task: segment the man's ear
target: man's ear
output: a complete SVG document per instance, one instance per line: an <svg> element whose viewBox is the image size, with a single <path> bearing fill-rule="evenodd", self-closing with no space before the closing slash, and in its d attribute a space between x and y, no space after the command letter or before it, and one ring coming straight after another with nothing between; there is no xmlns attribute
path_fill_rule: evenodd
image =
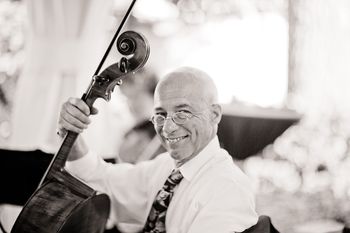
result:
<svg viewBox="0 0 350 233"><path fill-rule="evenodd" d="M216 124L217 124L221 121L222 113L222 109L221 105L217 104L212 104L211 107L211 120Z"/></svg>

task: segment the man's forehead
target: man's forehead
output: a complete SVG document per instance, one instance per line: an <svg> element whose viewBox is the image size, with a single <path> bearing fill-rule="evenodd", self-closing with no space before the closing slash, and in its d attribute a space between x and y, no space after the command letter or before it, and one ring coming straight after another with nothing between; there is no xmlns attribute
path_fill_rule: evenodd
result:
<svg viewBox="0 0 350 233"><path fill-rule="evenodd" d="M184 95L183 93L177 92L170 92L166 94L155 95L154 102L155 104L168 103L170 102L176 104L185 104L190 105L191 102L193 102L193 98L192 98L188 95Z"/></svg>
<svg viewBox="0 0 350 233"><path fill-rule="evenodd" d="M162 95L164 94L171 95L181 95L185 96L189 95L194 92L199 92L196 94L200 94L201 92L202 91L199 91L204 89L204 85L198 80L185 78L181 76L170 76L170 79L169 77L164 80L166 81L162 81L157 89L157 92Z"/></svg>
<svg viewBox="0 0 350 233"><path fill-rule="evenodd" d="M190 86L197 85L202 82L202 78L198 76L198 77L187 73L183 73L173 72L164 77L164 79L160 82L165 86L169 85L170 86Z"/></svg>
<svg viewBox="0 0 350 233"><path fill-rule="evenodd" d="M194 101L197 99L203 99L203 91L199 91L197 88L186 86L182 86L184 87L178 87L166 88L160 89L156 92L154 97L156 101L176 100L186 102L184 101L190 102Z"/></svg>
<svg viewBox="0 0 350 233"><path fill-rule="evenodd" d="M201 108L201 107L205 102L205 100L200 96L190 92L185 93L181 92L171 92L164 95L156 95L154 101L154 109L174 109L172 110L188 108L189 109L194 109Z"/></svg>
<svg viewBox="0 0 350 233"><path fill-rule="evenodd" d="M154 110L175 110L173 111L186 109L189 110L193 110L194 108L193 103L185 103L181 102L177 103L167 104L160 102L156 102L154 106Z"/></svg>

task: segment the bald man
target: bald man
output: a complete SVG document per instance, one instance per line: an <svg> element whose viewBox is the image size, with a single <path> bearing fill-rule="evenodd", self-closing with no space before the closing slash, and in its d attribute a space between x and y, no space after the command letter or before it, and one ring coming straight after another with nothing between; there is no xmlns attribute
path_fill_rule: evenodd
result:
<svg viewBox="0 0 350 233"><path fill-rule="evenodd" d="M222 116L221 108L217 101L217 90L211 78L205 73L197 69L188 67L183 67L166 75L158 84L155 91L152 122L161 142L167 151L154 159L134 165L128 164L107 164L89 149L79 137L66 165L68 171L86 182L95 189L108 194L112 205L111 213L115 220L116 224L121 232L156 232L179 233L222 233L241 232L255 224L258 218L255 208L254 196L249 180L241 170L235 165L227 151L220 147L217 135L218 124ZM62 105L59 122L60 136L68 130L80 133L88 127L90 112L88 106L78 98L71 98ZM91 114L98 112L94 108Z"/></svg>

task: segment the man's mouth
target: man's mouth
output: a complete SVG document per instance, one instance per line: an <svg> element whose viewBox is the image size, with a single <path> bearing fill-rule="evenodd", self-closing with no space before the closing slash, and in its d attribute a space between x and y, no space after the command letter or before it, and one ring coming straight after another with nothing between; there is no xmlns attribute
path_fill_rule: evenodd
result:
<svg viewBox="0 0 350 233"><path fill-rule="evenodd" d="M180 136L182 137L170 138L166 138L167 143L172 144L176 143L186 138L188 136Z"/></svg>

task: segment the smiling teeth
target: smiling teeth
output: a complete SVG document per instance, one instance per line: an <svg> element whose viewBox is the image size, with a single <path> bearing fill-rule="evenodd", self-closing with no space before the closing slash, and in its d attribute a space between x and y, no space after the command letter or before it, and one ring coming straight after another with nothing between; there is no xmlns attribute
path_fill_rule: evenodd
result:
<svg viewBox="0 0 350 233"><path fill-rule="evenodd" d="M172 138L174 139L167 138L167 141L170 143L175 143L183 139L185 137L179 137L177 138Z"/></svg>

